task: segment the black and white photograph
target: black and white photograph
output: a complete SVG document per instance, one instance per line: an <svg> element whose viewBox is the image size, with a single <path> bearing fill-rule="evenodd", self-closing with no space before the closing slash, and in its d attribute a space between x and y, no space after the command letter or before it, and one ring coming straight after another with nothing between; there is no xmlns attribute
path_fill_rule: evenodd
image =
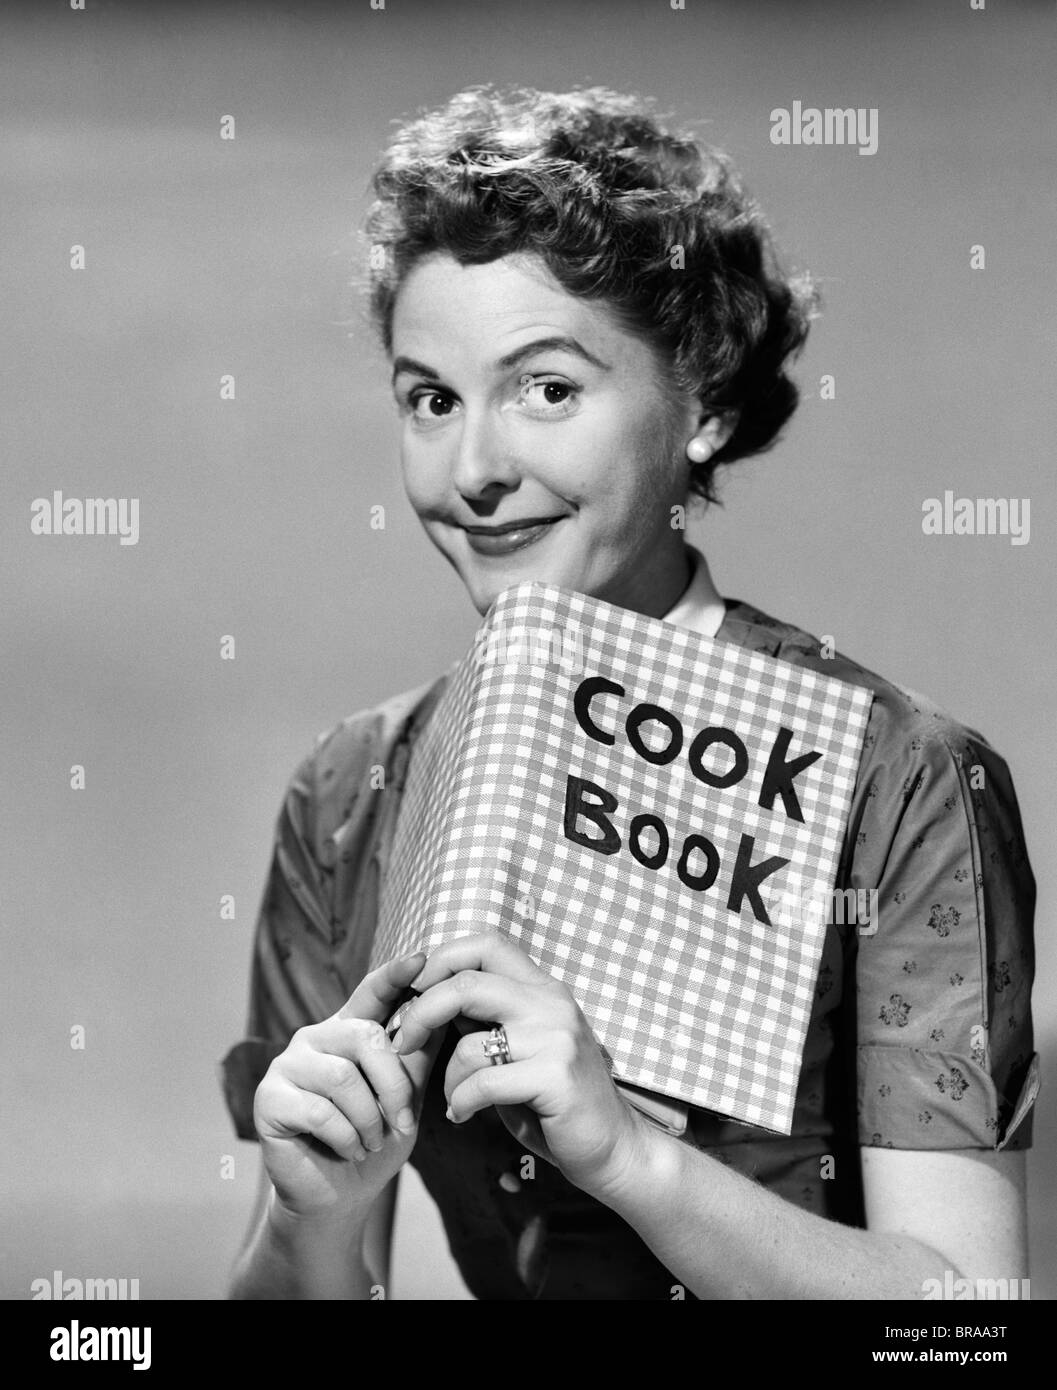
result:
<svg viewBox="0 0 1057 1390"><path fill-rule="evenodd" d="M1027 1362L1011 1307L1057 1295L1055 828L1054 486L1055 12L1031 0L763 0L6 0L0 10L3 334L2 870L5 1301L76 1306L34 1312L38 1364L116 1361L162 1372L184 1353L149 1328L158 1304L209 1300L214 1330L247 1302L456 1301L818 1303L775 1324L810 1339L835 1302L871 1304L848 1368L886 1361Z"/></svg>

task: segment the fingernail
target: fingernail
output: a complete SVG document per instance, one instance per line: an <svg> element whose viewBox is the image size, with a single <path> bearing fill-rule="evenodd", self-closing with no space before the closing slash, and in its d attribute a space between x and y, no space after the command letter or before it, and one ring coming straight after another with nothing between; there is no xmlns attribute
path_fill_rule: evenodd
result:
<svg viewBox="0 0 1057 1390"><path fill-rule="evenodd" d="M413 1112L408 1108L403 1108L398 1113L395 1120L395 1127L403 1133L410 1133L414 1130L415 1124Z"/></svg>
<svg viewBox="0 0 1057 1390"><path fill-rule="evenodd" d="M446 1110L446 1118L454 1123L458 1123L449 1104Z"/></svg>
<svg viewBox="0 0 1057 1390"><path fill-rule="evenodd" d="M379 1152L383 1147L383 1142L379 1139L377 1140L366 1142L366 1148L372 1152Z"/></svg>
<svg viewBox="0 0 1057 1390"><path fill-rule="evenodd" d="M398 1028L391 1039L391 1044L394 1051L399 1052L401 1044L403 1040L403 1033L402 1028Z"/></svg>
<svg viewBox="0 0 1057 1390"><path fill-rule="evenodd" d="M353 1154L355 1161L362 1162L366 1160L368 1156L361 1144L354 1149Z"/></svg>

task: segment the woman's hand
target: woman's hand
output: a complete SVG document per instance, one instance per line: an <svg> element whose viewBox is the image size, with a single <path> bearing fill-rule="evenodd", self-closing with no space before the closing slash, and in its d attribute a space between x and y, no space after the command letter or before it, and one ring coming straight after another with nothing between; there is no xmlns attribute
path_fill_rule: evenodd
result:
<svg viewBox="0 0 1057 1390"><path fill-rule="evenodd" d="M493 932L460 938L436 949L412 985L421 993L405 1011L394 1044L402 1054L418 1055L433 1031L460 1017L479 1022L482 1030L465 1032L452 1056L444 1079L450 1118L460 1123L488 1105L495 1105L511 1133L535 1153L555 1164L572 1183L603 1201L618 1189L643 1159L650 1139L646 1124L619 1094L588 1022L567 987L538 968L512 941ZM489 1029L497 1022L505 1027L511 1062L493 1065L483 1048Z"/></svg>
<svg viewBox="0 0 1057 1390"><path fill-rule="evenodd" d="M254 1097L254 1121L261 1145L263 1159L281 1205L296 1217L363 1215L407 1159L415 1143L422 1095L444 1031L429 1039L429 1047L398 1057L382 1026L426 958L422 952L388 963L365 977L345 1005L329 1019L297 1030L285 1051L273 1060Z"/></svg>

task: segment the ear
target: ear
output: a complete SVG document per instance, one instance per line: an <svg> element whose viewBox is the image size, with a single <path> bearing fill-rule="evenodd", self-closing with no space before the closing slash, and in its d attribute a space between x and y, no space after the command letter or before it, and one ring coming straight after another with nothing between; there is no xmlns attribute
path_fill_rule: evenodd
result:
<svg viewBox="0 0 1057 1390"><path fill-rule="evenodd" d="M725 411L701 416L699 428L688 442L686 448L687 455L692 462L703 463L726 444L736 428L741 412L735 409Z"/></svg>

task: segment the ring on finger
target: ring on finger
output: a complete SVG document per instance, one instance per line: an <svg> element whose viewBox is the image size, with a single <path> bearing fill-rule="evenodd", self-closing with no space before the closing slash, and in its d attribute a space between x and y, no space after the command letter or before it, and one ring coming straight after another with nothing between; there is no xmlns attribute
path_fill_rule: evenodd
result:
<svg viewBox="0 0 1057 1390"><path fill-rule="evenodd" d="M483 1042L484 1053L490 1060L492 1065L503 1065L512 1062L506 1031L502 1024L495 1024Z"/></svg>

